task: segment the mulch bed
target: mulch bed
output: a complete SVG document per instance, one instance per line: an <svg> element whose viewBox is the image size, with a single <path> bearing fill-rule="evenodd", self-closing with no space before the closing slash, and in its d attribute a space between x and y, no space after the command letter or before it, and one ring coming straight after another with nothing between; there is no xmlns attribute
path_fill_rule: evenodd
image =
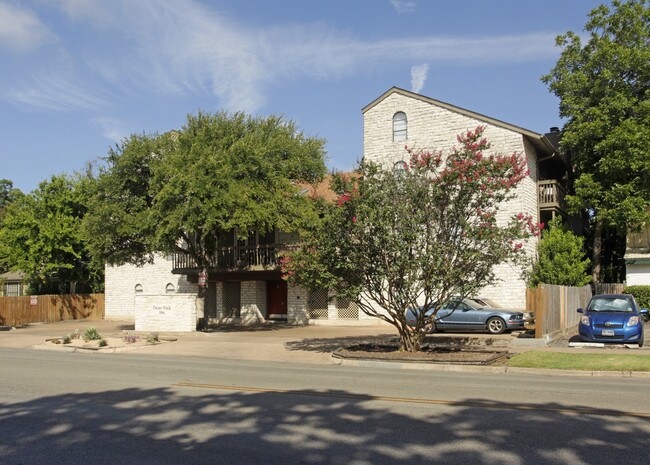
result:
<svg viewBox="0 0 650 465"><path fill-rule="evenodd" d="M377 360L401 362L449 364L482 365L496 365L504 362L507 358L507 352L503 351L477 350L465 350L454 348L424 346L420 352L414 353L400 351L398 346L394 344L378 344L369 343L354 345L335 351L333 356L337 358L361 360Z"/></svg>

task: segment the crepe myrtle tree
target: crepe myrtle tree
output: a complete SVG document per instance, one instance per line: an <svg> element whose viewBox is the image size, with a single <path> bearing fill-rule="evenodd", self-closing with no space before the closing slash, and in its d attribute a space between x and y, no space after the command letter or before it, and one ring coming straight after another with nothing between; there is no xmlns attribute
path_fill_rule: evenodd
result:
<svg viewBox="0 0 650 465"><path fill-rule="evenodd" d="M522 213L513 216L507 224L497 223L497 214L501 205L514 196L514 189L529 173L525 159L519 155L485 155L491 144L483 137L484 126L457 136L459 145L446 156L439 152L407 149L410 159L404 170L388 171L371 162L361 162L355 177L336 176L333 187L339 194L338 199L304 239L301 248L287 255L281 262L287 279L297 285L312 289L332 289L338 296L352 299L366 315L378 318L396 327L399 333L401 349L412 352L420 350L423 333L432 320L417 311L417 321L414 327L407 325L405 313L409 308L437 309L441 303L455 296L465 297L496 280L494 266L507 261L516 262L524 259L523 241L532 234L539 234L542 225L535 224L530 216Z"/></svg>

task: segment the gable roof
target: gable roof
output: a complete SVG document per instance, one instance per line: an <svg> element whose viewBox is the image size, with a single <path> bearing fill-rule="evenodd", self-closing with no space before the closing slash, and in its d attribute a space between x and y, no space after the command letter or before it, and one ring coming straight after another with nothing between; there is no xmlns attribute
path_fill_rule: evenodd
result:
<svg viewBox="0 0 650 465"><path fill-rule="evenodd" d="M365 113L389 96L395 93L410 98L416 99L480 121L487 123L491 125L509 130L520 134L530 141L541 154L551 156L557 153L555 146L544 134L537 133L533 131L469 110L438 100L428 97L394 86L362 109L362 113Z"/></svg>
<svg viewBox="0 0 650 465"><path fill-rule="evenodd" d="M313 198L321 198L328 203L333 203L338 199L339 195L332 189L331 185L333 174L328 174L319 182L312 184L303 183L299 184L305 194L307 194ZM359 176L356 172L339 172L337 174L346 178L353 179Z"/></svg>
<svg viewBox="0 0 650 465"><path fill-rule="evenodd" d="M24 274L20 272L10 272L12 271L1 274L0 275L0 280L15 282L13 281L19 282L24 280Z"/></svg>

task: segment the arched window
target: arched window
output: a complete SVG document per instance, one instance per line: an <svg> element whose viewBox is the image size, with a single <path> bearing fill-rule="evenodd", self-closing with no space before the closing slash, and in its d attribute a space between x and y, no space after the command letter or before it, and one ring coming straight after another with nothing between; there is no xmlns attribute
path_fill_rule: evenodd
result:
<svg viewBox="0 0 650 465"><path fill-rule="evenodd" d="M144 292L143 291L143 286L140 284L136 284L134 288L136 294Z"/></svg>
<svg viewBox="0 0 650 465"><path fill-rule="evenodd" d="M402 160L395 162L393 166L393 173L397 175L403 175L403 174L408 168L408 166L406 162Z"/></svg>
<svg viewBox="0 0 650 465"><path fill-rule="evenodd" d="M396 112L393 117L393 142L403 141L407 140L407 115L403 112Z"/></svg>
<svg viewBox="0 0 650 465"><path fill-rule="evenodd" d="M175 286L171 283L168 283L165 290L167 294L171 294L176 292Z"/></svg>

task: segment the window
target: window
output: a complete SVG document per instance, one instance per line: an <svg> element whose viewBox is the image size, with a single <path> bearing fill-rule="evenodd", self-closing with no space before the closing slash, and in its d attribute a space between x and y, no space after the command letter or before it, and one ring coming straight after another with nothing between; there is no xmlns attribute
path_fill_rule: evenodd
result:
<svg viewBox="0 0 650 465"><path fill-rule="evenodd" d="M403 141L407 140L407 115L403 112L396 112L393 117L393 142Z"/></svg>
<svg viewBox="0 0 650 465"><path fill-rule="evenodd" d="M143 291L143 286L140 284L136 284L134 289L136 294L142 293Z"/></svg>
<svg viewBox="0 0 650 465"><path fill-rule="evenodd" d="M175 286L171 283L167 283L165 291L166 291L166 294L172 294L176 292Z"/></svg>
<svg viewBox="0 0 650 465"><path fill-rule="evenodd" d="M7 283L5 289L5 295L8 296L20 296L21 294L21 287L20 283Z"/></svg>
<svg viewBox="0 0 650 465"><path fill-rule="evenodd" d="M397 175L403 175L408 168L408 166L406 162L402 160L395 162L393 166L393 173Z"/></svg>
<svg viewBox="0 0 650 465"><path fill-rule="evenodd" d="M316 291L310 291L308 295L307 306L308 314L310 319L328 319L328 291L324 289L321 289Z"/></svg>
<svg viewBox="0 0 650 465"><path fill-rule="evenodd" d="M241 282L233 282L227 281L223 283L223 294L222 298L223 312L224 317L231 318L239 318L241 310Z"/></svg>

